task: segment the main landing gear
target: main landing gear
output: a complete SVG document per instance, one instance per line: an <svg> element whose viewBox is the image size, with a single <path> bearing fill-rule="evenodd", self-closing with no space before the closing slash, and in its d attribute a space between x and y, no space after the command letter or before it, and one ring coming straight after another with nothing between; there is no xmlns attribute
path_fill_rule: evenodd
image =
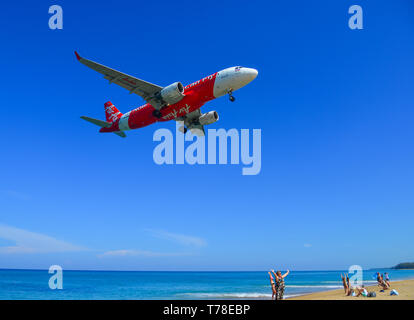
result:
<svg viewBox="0 0 414 320"><path fill-rule="evenodd" d="M229 99L232 103L233 102L236 100L234 96L233 97L231 89L228 93L229 97Z"/></svg>
<svg viewBox="0 0 414 320"><path fill-rule="evenodd" d="M162 117L162 114L160 110L155 109L153 112L153 116L159 119L160 118Z"/></svg>
<svg viewBox="0 0 414 320"><path fill-rule="evenodd" d="M181 126L179 129L180 132L184 134L186 134L186 133L188 130L186 126Z"/></svg>

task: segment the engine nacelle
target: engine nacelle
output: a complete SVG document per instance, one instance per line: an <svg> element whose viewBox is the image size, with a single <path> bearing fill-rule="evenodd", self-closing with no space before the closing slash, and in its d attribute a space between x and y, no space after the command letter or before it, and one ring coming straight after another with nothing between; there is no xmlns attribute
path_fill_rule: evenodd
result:
<svg viewBox="0 0 414 320"><path fill-rule="evenodd" d="M162 89L159 94L162 100L169 105L175 104L184 98L184 89L183 85L179 82L176 82Z"/></svg>
<svg viewBox="0 0 414 320"><path fill-rule="evenodd" d="M215 122L219 119L218 113L215 111L210 111L210 112L203 114L199 117L199 123L202 125L207 125L211 124Z"/></svg>

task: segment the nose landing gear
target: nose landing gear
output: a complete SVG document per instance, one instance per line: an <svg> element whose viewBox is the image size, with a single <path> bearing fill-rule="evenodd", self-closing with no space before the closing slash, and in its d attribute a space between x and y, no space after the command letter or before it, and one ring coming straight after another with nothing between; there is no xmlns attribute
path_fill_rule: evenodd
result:
<svg viewBox="0 0 414 320"><path fill-rule="evenodd" d="M232 94L232 90L230 90L228 91L229 99L232 103L233 102L236 100L234 96Z"/></svg>

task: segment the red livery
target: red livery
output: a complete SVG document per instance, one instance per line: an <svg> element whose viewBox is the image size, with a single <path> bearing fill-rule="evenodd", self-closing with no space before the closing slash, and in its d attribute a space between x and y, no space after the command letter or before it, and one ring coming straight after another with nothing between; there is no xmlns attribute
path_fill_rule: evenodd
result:
<svg viewBox="0 0 414 320"><path fill-rule="evenodd" d="M218 115L216 111L211 111L202 115L200 109L206 102L224 95L228 94L231 102L235 100L232 93L255 79L258 73L255 69L240 67L233 67L222 70L184 87L180 82L176 82L166 87L161 87L145 81L125 74L92 61L81 57L75 52L77 58L80 62L104 75L105 79L122 87L142 97L147 103L142 106L123 114L110 102L105 103L106 121L83 116L81 118L101 127L100 132L112 132L122 137L126 136L124 132L128 130L144 127L158 121L167 121L171 120L182 121L184 125L179 129L184 133L189 129L198 135L204 135L204 126L218 121Z"/></svg>

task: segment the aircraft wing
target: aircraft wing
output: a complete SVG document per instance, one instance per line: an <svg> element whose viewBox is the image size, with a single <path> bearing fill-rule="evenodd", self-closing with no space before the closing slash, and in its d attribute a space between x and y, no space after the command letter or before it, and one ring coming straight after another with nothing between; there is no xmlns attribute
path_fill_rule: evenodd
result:
<svg viewBox="0 0 414 320"><path fill-rule="evenodd" d="M153 106L159 110L162 106L160 102L154 95L163 89L163 87L156 85L134 77L123 73L100 64L90 60L83 58L75 51L75 55L80 62L90 68L104 75L105 79L109 80L109 83L114 83L126 89L131 93L134 93L138 95Z"/></svg>
<svg viewBox="0 0 414 320"><path fill-rule="evenodd" d="M203 125L199 124L198 119L201 115L201 113L200 109L196 109L195 111L189 113L182 117L175 119L178 121L184 121L184 125L190 130L192 134L194 134L198 136L205 136L205 132L204 127Z"/></svg>

